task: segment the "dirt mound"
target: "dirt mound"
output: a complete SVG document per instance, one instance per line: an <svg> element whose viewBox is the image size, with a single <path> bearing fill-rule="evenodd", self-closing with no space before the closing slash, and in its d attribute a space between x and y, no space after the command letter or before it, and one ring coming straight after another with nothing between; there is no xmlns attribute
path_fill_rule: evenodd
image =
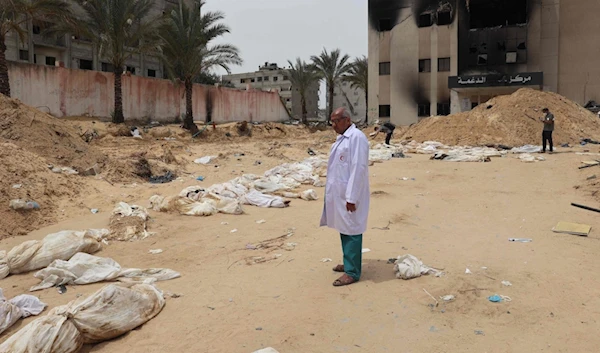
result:
<svg viewBox="0 0 600 353"><path fill-rule="evenodd" d="M64 200L78 195L84 186L80 181L81 177L76 175L68 175L53 173L48 167L46 161L38 156L11 143L1 143L0 148L0 220L0 239L8 236L21 235L45 225L53 223L56 218L60 200ZM11 199L20 199L37 202L40 206L39 210L16 211L8 207Z"/></svg>
<svg viewBox="0 0 600 353"><path fill-rule="evenodd" d="M542 109L547 107L554 114L556 123L555 130L553 136L555 145L566 143L574 144L579 143L581 138L600 139L600 119L594 114L577 104L558 94L530 89L521 89L511 95L496 97L478 106L471 111L447 116L426 118L409 129L401 138L406 139L413 139L421 142L427 140L434 140L450 145L475 145L502 144L516 146L528 144L541 145L541 134L543 126L539 119L543 116Z"/></svg>
<svg viewBox="0 0 600 353"><path fill-rule="evenodd" d="M45 158L51 163L60 166L72 167L78 171L82 171L96 164L103 164L107 157L94 147L87 144L77 130L67 123L26 105L17 100L0 95L0 141L12 143L28 151Z"/></svg>

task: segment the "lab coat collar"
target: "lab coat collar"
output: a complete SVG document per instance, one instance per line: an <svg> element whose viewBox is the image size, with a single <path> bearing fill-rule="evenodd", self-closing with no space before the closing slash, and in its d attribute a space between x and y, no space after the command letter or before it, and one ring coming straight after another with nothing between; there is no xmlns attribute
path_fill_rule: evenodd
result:
<svg viewBox="0 0 600 353"><path fill-rule="evenodd" d="M351 133L351 130L356 128L355 124L351 124L351 126L342 134L337 137L338 140L342 138L349 138Z"/></svg>

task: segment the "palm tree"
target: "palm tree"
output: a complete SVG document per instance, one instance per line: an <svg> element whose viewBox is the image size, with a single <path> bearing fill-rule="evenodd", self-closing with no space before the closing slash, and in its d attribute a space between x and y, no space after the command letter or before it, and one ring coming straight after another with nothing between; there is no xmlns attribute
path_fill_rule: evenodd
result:
<svg viewBox="0 0 600 353"><path fill-rule="evenodd" d="M23 27L29 20L38 19L52 23L59 23L70 22L72 19L72 14L70 6L64 0L0 0L0 93L10 97L10 86L6 56L6 38L9 32L15 31L23 43L28 32ZM28 49L33 52L33 47Z"/></svg>
<svg viewBox="0 0 600 353"><path fill-rule="evenodd" d="M368 124L368 62L367 57L363 56L361 57L357 57L351 65L349 70L345 76L343 76L343 80L349 83L352 88L357 89L363 89L365 96L366 109L365 114L365 124Z"/></svg>
<svg viewBox="0 0 600 353"><path fill-rule="evenodd" d="M84 18L80 21L76 30L87 38L92 38L93 43L98 49L100 57L104 57L112 65L114 74L114 106L113 123L124 123L122 92L122 79L123 71L127 61L134 53L157 52L159 17L149 16L155 1L149 0L76 0L85 14Z"/></svg>
<svg viewBox="0 0 600 353"><path fill-rule="evenodd" d="M350 65L348 62L350 58L347 54L342 56L340 50L336 49L328 53L325 47L319 56L312 56L311 59L316 68L321 72L327 86L328 94L328 101L327 122L330 122L330 117L333 111L333 101L334 87L337 80L338 80L346 73L350 70Z"/></svg>
<svg viewBox="0 0 600 353"><path fill-rule="evenodd" d="M226 44L210 45L211 42L231 31L226 25L218 22L224 19L224 14L220 12L211 12L201 13L201 9L205 2L201 0L194 0L194 7L190 9L180 0L179 7L168 14L166 22L160 27L160 35L162 39L162 51L165 63L171 77L179 79L184 82L186 98L186 113L184 121L184 127L194 133L198 132L194 122L192 106L192 91L194 79L202 75L209 75L212 68L220 67L230 73L229 64L238 65L242 63L238 49L232 45Z"/></svg>
<svg viewBox="0 0 600 353"><path fill-rule="evenodd" d="M306 125L308 124L306 103L306 94L308 89L320 80L321 76L314 65L308 64L297 57L295 64L288 60L289 67L288 72L289 78L292 83L292 87L298 90L301 99L302 119L302 123Z"/></svg>

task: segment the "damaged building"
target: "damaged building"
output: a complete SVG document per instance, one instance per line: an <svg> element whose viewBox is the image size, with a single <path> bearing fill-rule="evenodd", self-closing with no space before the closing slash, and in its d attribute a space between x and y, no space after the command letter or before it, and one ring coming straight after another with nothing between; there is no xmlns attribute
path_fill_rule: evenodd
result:
<svg viewBox="0 0 600 353"><path fill-rule="evenodd" d="M600 13L600 1L596 0L369 0L369 119L389 120L399 125L409 125L425 117L467 111L495 96L509 94L523 87L556 92L583 105L590 100L600 101L600 67L597 63L600 52L600 46L594 44L600 30L600 22L595 20L595 14Z"/></svg>

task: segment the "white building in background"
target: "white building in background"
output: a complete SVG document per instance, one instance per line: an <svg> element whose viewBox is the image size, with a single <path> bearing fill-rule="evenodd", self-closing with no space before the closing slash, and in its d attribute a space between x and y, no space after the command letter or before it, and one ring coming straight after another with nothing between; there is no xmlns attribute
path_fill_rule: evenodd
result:
<svg viewBox="0 0 600 353"><path fill-rule="evenodd" d="M267 91L272 91L277 90L283 102L290 113L294 118L299 120L302 115L302 111L300 103L300 96L297 88L293 87L292 83L289 79L287 69L279 67L276 63L271 63L265 62L264 66L260 66L258 71L253 72L225 75L222 78L223 82L228 82L238 89L257 89ZM306 103L308 119L317 119L318 115L319 89L319 84L318 82L306 92Z"/></svg>
<svg viewBox="0 0 600 353"><path fill-rule="evenodd" d="M351 115L353 121L360 121L365 119L367 103L365 99L365 94L363 90L359 88L353 88L350 83L343 81L338 81L334 89L333 108L345 107Z"/></svg>

